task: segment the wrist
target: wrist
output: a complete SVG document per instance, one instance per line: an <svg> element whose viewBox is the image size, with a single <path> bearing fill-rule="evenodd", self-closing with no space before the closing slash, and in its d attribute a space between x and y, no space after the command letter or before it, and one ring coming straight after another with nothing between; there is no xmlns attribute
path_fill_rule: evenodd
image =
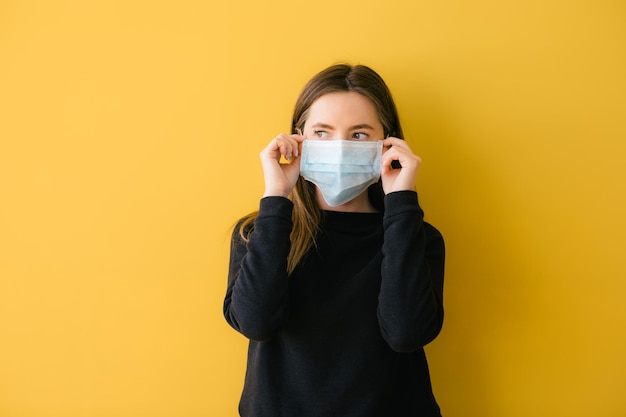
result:
<svg viewBox="0 0 626 417"><path fill-rule="evenodd" d="M286 191L287 190L273 189L266 189L263 194L263 197L282 197L286 198L289 196L290 192Z"/></svg>

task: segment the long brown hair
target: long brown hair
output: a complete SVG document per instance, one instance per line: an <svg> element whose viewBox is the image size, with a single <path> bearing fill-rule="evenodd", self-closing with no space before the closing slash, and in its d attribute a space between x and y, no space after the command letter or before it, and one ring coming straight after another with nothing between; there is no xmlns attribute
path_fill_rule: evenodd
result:
<svg viewBox="0 0 626 417"><path fill-rule="evenodd" d="M292 120L291 130L292 134L303 130L311 105L320 97L326 94L336 92L356 92L369 99L375 108L383 128L385 137L391 136L403 138L402 132L396 107L390 92L383 79L372 69L363 65L356 65L338 64L329 67L316 74L304 87L295 104ZM322 216L322 212L318 204L315 185L299 177L290 197L294 205L292 217L293 227L290 236L291 246L287 261L287 270L290 275L307 252L314 244ZM384 194L380 181L368 188L368 195L374 207L382 211ZM239 232L243 239L247 240L257 213L250 213L240 224Z"/></svg>

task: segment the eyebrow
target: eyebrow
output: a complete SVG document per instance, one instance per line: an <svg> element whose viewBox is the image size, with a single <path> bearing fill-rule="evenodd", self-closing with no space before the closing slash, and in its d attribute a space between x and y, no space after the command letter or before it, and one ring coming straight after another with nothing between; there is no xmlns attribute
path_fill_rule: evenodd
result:
<svg viewBox="0 0 626 417"><path fill-rule="evenodd" d="M371 126L367 124L358 124L358 125L351 126L349 130L353 130L366 129L373 130L375 129ZM324 123L316 123L310 127L315 128L334 129L332 126Z"/></svg>

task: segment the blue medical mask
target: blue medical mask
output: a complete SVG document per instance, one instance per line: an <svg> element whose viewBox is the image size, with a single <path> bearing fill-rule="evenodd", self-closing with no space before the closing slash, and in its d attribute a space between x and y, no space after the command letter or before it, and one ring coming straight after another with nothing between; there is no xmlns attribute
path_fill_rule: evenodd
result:
<svg viewBox="0 0 626 417"><path fill-rule="evenodd" d="M300 164L300 175L316 185L320 190L325 201L331 206L338 206L344 204L353 199L366 190L368 186L377 182L380 177L380 161L382 153L382 141L365 141L361 142L342 140L305 140L302 145L302 152Z"/></svg>

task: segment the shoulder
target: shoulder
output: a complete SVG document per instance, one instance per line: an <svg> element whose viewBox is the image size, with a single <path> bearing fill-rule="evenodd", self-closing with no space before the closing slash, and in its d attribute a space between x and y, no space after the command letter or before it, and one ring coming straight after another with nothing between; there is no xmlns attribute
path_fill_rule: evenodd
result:
<svg viewBox="0 0 626 417"><path fill-rule="evenodd" d="M439 230L434 226L428 222L424 221L424 227L426 234L426 236L437 240L442 240L443 242L443 236Z"/></svg>
<svg viewBox="0 0 626 417"><path fill-rule="evenodd" d="M270 219L270 221L275 221L277 219L291 222L292 218L293 202L287 198L281 197L265 197L260 200L259 210L255 211L244 216L235 223L233 230L233 236L235 239L238 235L241 240L247 241L248 237L253 230L257 219Z"/></svg>
<svg viewBox="0 0 626 417"><path fill-rule="evenodd" d="M439 252L443 254L445 251L445 245L443 236L439 230L428 222L424 222L424 229L426 238L426 242L428 250L434 252Z"/></svg>
<svg viewBox="0 0 626 417"><path fill-rule="evenodd" d="M251 232L254 226L254 221L258 215L258 211L255 211L246 215L242 217L234 224L232 234L233 241L246 241Z"/></svg>

